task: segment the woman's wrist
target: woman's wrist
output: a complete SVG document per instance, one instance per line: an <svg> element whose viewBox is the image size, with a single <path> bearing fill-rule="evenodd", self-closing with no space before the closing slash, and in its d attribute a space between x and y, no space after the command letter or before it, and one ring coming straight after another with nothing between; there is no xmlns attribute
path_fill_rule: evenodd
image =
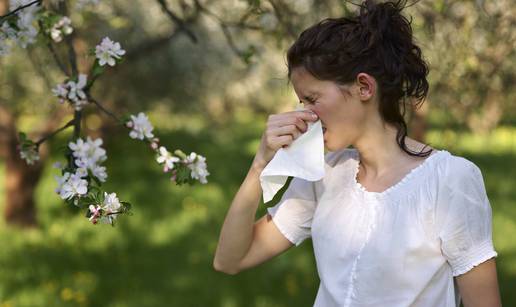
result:
<svg viewBox="0 0 516 307"><path fill-rule="evenodd" d="M268 163L260 159L257 159L255 158L252 163L251 168L252 170L256 172L261 173L266 166L267 164Z"/></svg>

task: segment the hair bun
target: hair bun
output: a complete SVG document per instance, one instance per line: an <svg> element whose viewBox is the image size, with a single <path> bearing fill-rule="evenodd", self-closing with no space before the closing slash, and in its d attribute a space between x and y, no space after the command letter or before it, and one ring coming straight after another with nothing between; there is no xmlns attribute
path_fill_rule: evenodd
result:
<svg viewBox="0 0 516 307"><path fill-rule="evenodd" d="M406 1L402 0L395 2L389 1L377 3L373 0L367 0L361 4L358 18L364 32L364 37L367 37L368 43L368 47L378 44L390 39L391 39L397 35L390 35L390 31L401 32L408 32L409 36L412 37L412 32L410 26L411 21L409 21L400 13L405 7Z"/></svg>

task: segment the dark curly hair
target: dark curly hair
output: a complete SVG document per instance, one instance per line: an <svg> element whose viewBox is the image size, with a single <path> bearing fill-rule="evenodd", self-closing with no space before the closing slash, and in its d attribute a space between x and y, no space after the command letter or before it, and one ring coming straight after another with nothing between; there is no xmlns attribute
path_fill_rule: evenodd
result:
<svg viewBox="0 0 516 307"><path fill-rule="evenodd" d="M287 52L288 77L290 81L292 70L297 67L303 67L317 79L333 81L340 85L353 82L361 71L374 77L378 85L379 93L379 111L383 120L394 125L397 129L397 142L402 149L410 155L423 157L429 155L431 151L417 153L408 149L405 143L407 128L404 117L407 103L418 107L424 102L429 86L426 78L429 71L428 66L422 57L421 49L413 42L411 23L401 12L406 6L406 1L376 3L372 0L367 0L360 4L355 16L325 19L303 31Z"/></svg>

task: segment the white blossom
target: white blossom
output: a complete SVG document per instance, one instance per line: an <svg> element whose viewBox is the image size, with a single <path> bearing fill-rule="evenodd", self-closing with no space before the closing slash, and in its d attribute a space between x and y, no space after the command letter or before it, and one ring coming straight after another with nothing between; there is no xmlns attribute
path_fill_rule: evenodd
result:
<svg viewBox="0 0 516 307"><path fill-rule="evenodd" d="M59 102L62 103L64 103L65 99L66 99L68 94L68 90L64 84L57 84L56 87L53 88L52 91L54 95L55 96L59 98Z"/></svg>
<svg viewBox="0 0 516 307"><path fill-rule="evenodd" d="M11 49L11 40L15 39L16 37L16 31L12 28L11 28L7 22L4 22L0 28L0 56L9 54Z"/></svg>
<svg viewBox="0 0 516 307"><path fill-rule="evenodd" d="M108 212L109 213L113 213L118 212L121 206L121 204L115 193L110 193L104 192L104 200L102 209Z"/></svg>
<svg viewBox="0 0 516 307"><path fill-rule="evenodd" d="M95 54L99 62L100 67L106 64L113 67L116 63L115 59L119 59L125 54L125 50L121 49L120 44L109 39L109 37L105 37L101 42L96 48Z"/></svg>
<svg viewBox="0 0 516 307"><path fill-rule="evenodd" d="M31 44L35 42L35 38L38 34L38 30L33 25L35 19L35 15L39 8L37 5L32 5L21 10L16 13L17 17L18 17L17 22L18 31L15 31L15 36L9 37L18 43L22 48L26 48L28 44ZM32 0L14 0L10 2L10 11L12 11L23 5L29 4Z"/></svg>
<svg viewBox="0 0 516 307"><path fill-rule="evenodd" d="M54 176L57 182L57 187L55 190L56 193L61 195L63 185L67 182L71 174L69 172L65 172L62 176Z"/></svg>
<svg viewBox="0 0 516 307"><path fill-rule="evenodd" d="M98 223L97 222L98 217L101 215L101 208L99 205L95 206L94 205L90 205L89 208L90 213L91 211L91 215L89 219L94 224Z"/></svg>
<svg viewBox="0 0 516 307"><path fill-rule="evenodd" d="M106 152L101 146L103 144L103 140L100 138L93 140L89 137L87 137L87 141L86 141L88 146L87 155L89 158L93 160L97 163L105 161L107 159Z"/></svg>
<svg viewBox="0 0 516 307"><path fill-rule="evenodd" d="M162 145L159 149L159 155L157 158L157 162L160 164L164 163L164 171L166 172L174 168L174 163L178 162L181 160L177 157L172 156L170 152L163 146Z"/></svg>
<svg viewBox="0 0 516 307"><path fill-rule="evenodd" d="M203 184L207 183L207 179L206 178L209 174L205 160L206 160L204 156L199 155L194 152L193 152L188 156L186 157L185 162L187 163L187 167L190 168L191 172L191 177L197 180L198 180Z"/></svg>
<svg viewBox="0 0 516 307"><path fill-rule="evenodd" d="M86 168L80 167L76 169L75 175L79 177L79 178L83 178L88 176L88 172Z"/></svg>
<svg viewBox="0 0 516 307"><path fill-rule="evenodd" d="M89 136L86 141L80 138L75 141L77 142L70 142L68 147L72 150L72 154L75 158L75 165L82 168L90 169L98 179L102 181L107 178L107 174L105 172L105 168L99 168L98 164L101 163L107 159L106 152L101 146L103 142L101 138L94 139L93 141Z"/></svg>
<svg viewBox="0 0 516 307"><path fill-rule="evenodd" d="M89 144L82 139L80 138L78 138L76 142L69 142L69 147L73 152L73 156L79 158L84 157L86 156L89 149Z"/></svg>
<svg viewBox="0 0 516 307"><path fill-rule="evenodd" d="M121 204L115 193L110 193L104 192L104 199L103 206L100 208L107 213L107 214L100 217L100 222L109 224L113 224L114 221L118 215L116 212L119 212L120 207L121 209Z"/></svg>
<svg viewBox="0 0 516 307"><path fill-rule="evenodd" d="M152 133L153 127L148 118L143 112L140 112L137 116L131 115L131 120L130 125L132 125L132 129L128 136L132 137L130 138L143 140L145 138L153 138L154 136Z"/></svg>
<svg viewBox="0 0 516 307"><path fill-rule="evenodd" d="M95 165L92 169L92 174L102 182L105 182L107 178L106 167L97 165Z"/></svg>
<svg viewBox="0 0 516 307"><path fill-rule="evenodd" d="M83 74L79 74L77 82L73 81L67 81L66 85L68 92L67 98L73 102L74 106L77 111L81 110L83 105L87 104L86 95L83 88L87 85L87 75Z"/></svg>
<svg viewBox="0 0 516 307"><path fill-rule="evenodd" d="M28 148L20 150L20 157L29 165L33 165L36 160L37 162L40 158L39 154L35 147L31 147L29 148Z"/></svg>
<svg viewBox="0 0 516 307"><path fill-rule="evenodd" d="M19 45L23 48L25 48L30 44L34 43L39 30L34 27L35 15L39 8L38 6L32 5L21 10L16 13L17 20L16 21L16 27L11 27L7 21L3 22L0 28L0 55L5 55L9 53L13 42ZM30 3L30 0L11 0L10 3L9 11L13 11L26 4Z"/></svg>
<svg viewBox="0 0 516 307"><path fill-rule="evenodd" d="M70 199L76 196L78 196L83 195L87 193L87 190L88 182L74 174L69 176L68 180L62 184L60 191L60 195L62 199Z"/></svg>
<svg viewBox="0 0 516 307"><path fill-rule="evenodd" d="M63 37L63 33L64 35L68 35L73 32L73 28L71 26L71 21L69 17L63 16L59 21L54 24L50 30L50 35L52 39L56 42L61 42Z"/></svg>
<svg viewBox="0 0 516 307"><path fill-rule="evenodd" d="M0 37L4 39L15 39L16 37L16 30L11 27L10 26L7 21L5 21L0 28Z"/></svg>
<svg viewBox="0 0 516 307"><path fill-rule="evenodd" d="M83 74L79 74L77 82L71 80L64 84L57 84L52 90L54 96L58 97L61 104L67 99L70 101L76 110L81 110L83 106L88 103L86 93L83 91L87 84L87 75Z"/></svg>

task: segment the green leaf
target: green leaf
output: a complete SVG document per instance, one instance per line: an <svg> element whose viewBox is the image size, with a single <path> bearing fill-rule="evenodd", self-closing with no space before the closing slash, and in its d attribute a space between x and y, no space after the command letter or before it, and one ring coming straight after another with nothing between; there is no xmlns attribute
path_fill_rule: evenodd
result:
<svg viewBox="0 0 516 307"><path fill-rule="evenodd" d="M27 138L26 134L23 132L19 132L19 138L21 143L25 141Z"/></svg>
<svg viewBox="0 0 516 307"><path fill-rule="evenodd" d="M92 85L89 83L93 82L95 78L96 78L101 75L104 71L105 69L104 67L99 65L98 60L95 60L92 70L91 69L92 78L90 78L90 82L89 81L88 87Z"/></svg>

